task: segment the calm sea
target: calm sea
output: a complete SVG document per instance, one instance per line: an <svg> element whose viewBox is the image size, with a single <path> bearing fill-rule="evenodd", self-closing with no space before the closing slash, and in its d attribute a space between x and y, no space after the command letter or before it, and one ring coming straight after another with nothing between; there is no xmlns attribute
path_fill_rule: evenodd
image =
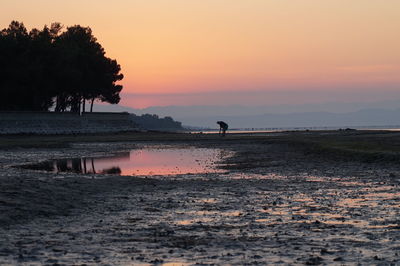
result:
<svg viewBox="0 0 400 266"><path fill-rule="evenodd" d="M340 130L340 129L344 130L348 129L365 130L373 130L396 131L400 131L400 124L395 126L357 126L329 127L297 127L289 128L291 127L285 128L241 128L235 129L235 128L227 130L230 133L245 134L252 133L256 134L259 133L272 133L276 132L295 131L310 131L333 130ZM219 133L219 129L206 129L200 130L190 130L191 133L197 133L212 134Z"/></svg>

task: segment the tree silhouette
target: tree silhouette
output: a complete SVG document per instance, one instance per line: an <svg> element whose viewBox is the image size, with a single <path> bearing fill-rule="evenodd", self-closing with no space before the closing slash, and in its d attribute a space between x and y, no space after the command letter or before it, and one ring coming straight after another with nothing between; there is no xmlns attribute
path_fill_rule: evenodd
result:
<svg viewBox="0 0 400 266"><path fill-rule="evenodd" d="M119 94L122 89L122 85L116 85L117 81L122 80L123 76L120 72L121 68L116 61L106 57L104 49L97 41L89 27L76 26L68 27L66 31L61 34L55 43L56 48L59 52L60 59L59 63L59 79L63 80L61 93L57 95L57 102L56 111L64 111L67 106L70 106L72 112L79 112L85 105L86 100L90 100L92 104L97 99L114 104L118 103L120 99Z"/></svg>
<svg viewBox="0 0 400 266"><path fill-rule="evenodd" d="M67 111L78 112L84 111L86 101L91 101L92 107L95 100L116 104L121 100L119 94L123 88L115 82L122 80L121 68L116 61L105 56L105 51L94 36L90 28L77 25L67 28L63 33L61 23L53 23L50 27L44 26L43 30L32 29L29 33L22 22L12 21L8 28L4 29L0 32L0 110L25 110L46 111L55 105L54 110L58 112L63 112Z"/></svg>
<svg viewBox="0 0 400 266"><path fill-rule="evenodd" d="M23 23L12 21L8 28L2 30L0 34L0 102L1 100L0 109L5 110L22 110L31 108L28 85L29 76L28 55L30 43L30 37ZM21 95L27 95L27 98L18 97Z"/></svg>

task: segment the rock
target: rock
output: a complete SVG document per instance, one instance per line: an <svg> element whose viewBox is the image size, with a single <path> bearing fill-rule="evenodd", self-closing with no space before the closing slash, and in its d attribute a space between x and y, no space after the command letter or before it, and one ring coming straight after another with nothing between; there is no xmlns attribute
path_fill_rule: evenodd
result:
<svg viewBox="0 0 400 266"><path fill-rule="evenodd" d="M317 256L318 257L311 257L307 260L305 264L308 265L317 265L321 264L323 260L322 258Z"/></svg>

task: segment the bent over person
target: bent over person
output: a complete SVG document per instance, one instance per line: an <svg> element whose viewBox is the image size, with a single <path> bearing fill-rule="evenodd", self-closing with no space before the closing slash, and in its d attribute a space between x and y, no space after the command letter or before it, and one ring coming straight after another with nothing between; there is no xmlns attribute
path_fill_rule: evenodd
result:
<svg viewBox="0 0 400 266"><path fill-rule="evenodd" d="M228 124L222 121L217 121L217 125L218 123L220 127L219 132L219 133L221 136L225 136L226 132L228 128Z"/></svg>

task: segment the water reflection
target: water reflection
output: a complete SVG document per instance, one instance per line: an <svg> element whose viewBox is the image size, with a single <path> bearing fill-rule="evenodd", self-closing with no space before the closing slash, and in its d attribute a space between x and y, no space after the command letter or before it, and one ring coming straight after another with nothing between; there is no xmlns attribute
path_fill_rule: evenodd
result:
<svg viewBox="0 0 400 266"><path fill-rule="evenodd" d="M99 174L122 175L169 175L224 172L216 167L216 163L220 160L223 155L221 150L215 149L200 148L184 149L169 148L167 149L145 149L133 150L129 152L120 153L107 157L88 157L67 159L51 160L32 165L23 166L24 168L47 171L56 173L69 172L84 174Z"/></svg>

